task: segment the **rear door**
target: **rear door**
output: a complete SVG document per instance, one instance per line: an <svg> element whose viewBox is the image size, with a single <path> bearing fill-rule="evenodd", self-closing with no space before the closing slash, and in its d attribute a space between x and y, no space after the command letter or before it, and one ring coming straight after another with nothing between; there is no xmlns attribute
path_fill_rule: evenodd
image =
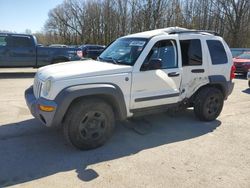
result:
<svg viewBox="0 0 250 188"><path fill-rule="evenodd" d="M208 59L207 54L204 48L205 44L205 40L199 35L193 34L189 34L191 35L181 35L179 36L180 40L182 62L183 76L181 87L182 93L182 98L188 98L201 86L209 82L207 77L208 73Z"/></svg>
<svg viewBox="0 0 250 188"><path fill-rule="evenodd" d="M36 62L36 48L32 37L30 36L26 36L12 35L9 40L10 40L8 50L8 60L9 66L25 67L26 66L35 66Z"/></svg>

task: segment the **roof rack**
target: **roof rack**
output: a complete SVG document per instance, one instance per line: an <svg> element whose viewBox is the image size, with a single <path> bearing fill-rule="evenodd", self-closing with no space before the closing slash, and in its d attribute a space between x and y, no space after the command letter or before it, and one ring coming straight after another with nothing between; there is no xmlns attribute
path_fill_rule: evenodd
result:
<svg viewBox="0 0 250 188"><path fill-rule="evenodd" d="M216 36L220 36L217 32L209 30L178 30L174 31L168 32L168 34L175 34L190 33L202 33L203 32L212 34Z"/></svg>

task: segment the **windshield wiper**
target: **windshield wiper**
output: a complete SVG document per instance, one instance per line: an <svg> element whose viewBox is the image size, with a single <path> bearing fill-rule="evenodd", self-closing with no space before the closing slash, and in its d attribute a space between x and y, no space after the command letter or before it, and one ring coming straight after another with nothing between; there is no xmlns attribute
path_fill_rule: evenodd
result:
<svg viewBox="0 0 250 188"><path fill-rule="evenodd" d="M115 60L112 56L111 58L114 64L118 64L117 60Z"/></svg>
<svg viewBox="0 0 250 188"><path fill-rule="evenodd" d="M112 57L108 56L110 57L105 58L101 58L101 60L107 61L112 60L113 65L114 64L118 64L117 60Z"/></svg>
<svg viewBox="0 0 250 188"><path fill-rule="evenodd" d="M121 64L126 65L128 64L123 62L123 61L112 58L114 57L108 56L110 57L104 58L99 57L99 60L102 61L109 62L115 64Z"/></svg>

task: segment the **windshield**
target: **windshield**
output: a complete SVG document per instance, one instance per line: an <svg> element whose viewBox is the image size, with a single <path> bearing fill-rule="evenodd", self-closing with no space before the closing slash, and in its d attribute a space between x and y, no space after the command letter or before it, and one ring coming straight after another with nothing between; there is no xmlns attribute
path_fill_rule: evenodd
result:
<svg viewBox="0 0 250 188"><path fill-rule="evenodd" d="M99 60L104 61L111 62L117 64L134 65L134 64L141 53L146 44L148 40L149 39L141 38L120 38L122 39L118 39L114 42L99 56Z"/></svg>
<svg viewBox="0 0 250 188"><path fill-rule="evenodd" d="M250 53L244 53L240 55L236 58L239 59L250 59Z"/></svg>

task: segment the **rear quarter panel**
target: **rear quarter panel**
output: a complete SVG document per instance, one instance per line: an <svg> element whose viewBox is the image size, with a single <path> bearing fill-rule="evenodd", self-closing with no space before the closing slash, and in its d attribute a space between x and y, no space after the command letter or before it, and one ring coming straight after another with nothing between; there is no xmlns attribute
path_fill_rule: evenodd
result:
<svg viewBox="0 0 250 188"><path fill-rule="evenodd" d="M228 61L226 62L228 63L224 64L213 65L211 60L209 51L207 43L205 45L206 50L208 54L207 59L207 60L209 64L209 75L223 75L226 79L228 81L230 80L230 76L231 68L233 64L233 60L231 51L227 44L226 43L222 38L217 36L212 36L214 37L207 37L206 40L216 40L220 41L223 45L226 52Z"/></svg>

